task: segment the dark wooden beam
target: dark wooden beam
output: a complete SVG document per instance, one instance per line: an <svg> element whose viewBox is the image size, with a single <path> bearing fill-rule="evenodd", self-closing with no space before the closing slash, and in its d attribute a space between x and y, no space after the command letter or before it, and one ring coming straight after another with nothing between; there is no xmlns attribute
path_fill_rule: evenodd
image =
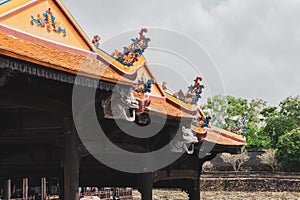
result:
<svg viewBox="0 0 300 200"><path fill-rule="evenodd" d="M51 144L55 142L57 140L63 140L65 137L65 135L61 134L55 134L45 135L41 134L39 135L33 135L21 136L23 135L17 136L8 136L0 137L0 145L11 144L24 144L22 145L29 144Z"/></svg>
<svg viewBox="0 0 300 200"><path fill-rule="evenodd" d="M65 115L71 115L71 106L50 97L46 97L39 95L35 94L31 94L27 92L14 92L1 89L0 92L0 105L9 107L13 107L26 108L41 111L58 114Z"/></svg>

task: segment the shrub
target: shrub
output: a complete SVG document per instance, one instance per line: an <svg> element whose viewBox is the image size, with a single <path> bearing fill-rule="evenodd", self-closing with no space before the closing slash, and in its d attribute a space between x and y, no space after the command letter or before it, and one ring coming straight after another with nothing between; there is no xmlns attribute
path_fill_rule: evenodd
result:
<svg viewBox="0 0 300 200"><path fill-rule="evenodd" d="M261 163L264 164L265 164L271 167L272 171L275 171L276 167L277 169L278 163L275 157L276 151L275 149L268 149L264 151L266 152L261 155L256 156L259 158Z"/></svg>
<svg viewBox="0 0 300 200"><path fill-rule="evenodd" d="M238 154L222 153L221 155L221 159L226 163L230 163L232 166L235 172L239 171L241 166L247 161L248 161L250 157L249 156L247 151L243 151L242 153Z"/></svg>
<svg viewBox="0 0 300 200"><path fill-rule="evenodd" d="M213 165L214 164L209 161L207 161L202 165L202 169L204 172L208 172L212 171Z"/></svg>

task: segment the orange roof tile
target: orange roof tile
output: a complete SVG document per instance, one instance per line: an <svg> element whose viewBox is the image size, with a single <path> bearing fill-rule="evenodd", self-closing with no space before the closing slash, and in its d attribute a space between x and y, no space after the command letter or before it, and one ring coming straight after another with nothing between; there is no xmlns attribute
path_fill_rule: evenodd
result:
<svg viewBox="0 0 300 200"><path fill-rule="evenodd" d="M185 112L184 112L180 109L169 103L164 100L166 99L151 99L151 103L150 106L148 106L151 110L152 111L153 111L160 114L166 115L170 117L181 118L193 118L193 116Z"/></svg>
<svg viewBox="0 0 300 200"><path fill-rule="evenodd" d="M96 59L96 54L92 53L86 53L89 55L86 56L68 52L56 49L43 45L28 41L23 40L2 32L0 32L1 43L0 44L0 50L1 54L7 55L16 58L38 64L55 69L64 71L75 74L79 74L87 76L93 78L99 79L111 82L116 82L128 84L131 84L131 81L123 77L119 74L113 70L106 64Z"/></svg>
<svg viewBox="0 0 300 200"><path fill-rule="evenodd" d="M235 146L242 146L246 144L243 142L237 141L233 139L226 137L222 135L218 134L214 132L208 132L204 140L210 142L215 143L220 145Z"/></svg>
<svg viewBox="0 0 300 200"><path fill-rule="evenodd" d="M192 118L195 116L186 113L169 103L164 100L160 99L151 99L151 103L148 107L153 111L159 114L166 115L169 117L180 118ZM228 137L226 137L225 133L223 134L219 134L218 131L214 131L219 129L215 127L212 127L212 131L208 131L208 132L205 136L204 140L210 142L215 143L219 145L234 146L242 146L246 143L242 141L243 139L237 135L235 137L232 135L228 135Z"/></svg>
<svg viewBox="0 0 300 200"><path fill-rule="evenodd" d="M212 127L207 129L207 133L204 139L204 140L219 144L224 145L235 145L233 146L245 145L246 143L246 138L242 135L241 135L227 131L227 130L222 129L212 126Z"/></svg>

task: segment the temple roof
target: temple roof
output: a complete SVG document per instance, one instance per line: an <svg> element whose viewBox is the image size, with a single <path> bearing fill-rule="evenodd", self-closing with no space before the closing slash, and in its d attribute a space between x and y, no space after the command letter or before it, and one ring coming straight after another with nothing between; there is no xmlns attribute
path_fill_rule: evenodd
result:
<svg viewBox="0 0 300 200"><path fill-rule="evenodd" d="M240 135L215 127L212 126L211 129L208 130L208 133L205 138L206 141L212 142L223 145L242 146L244 145L246 141L244 137L245 136Z"/></svg>
<svg viewBox="0 0 300 200"><path fill-rule="evenodd" d="M56 49L43 45L17 38L11 35L1 32L0 33L1 40L0 47L0 53L8 56L30 62L51 68L75 74L81 73L80 74L93 78L97 78L101 77L101 79L107 81L112 82L116 82L121 79L121 75L116 72L109 67L108 68L107 64L102 63L97 59L95 54L86 55L86 56ZM122 78L123 83L131 84L131 81L124 78Z"/></svg>
<svg viewBox="0 0 300 200"><path fill-rule="evenodd" d="M62 3L58 0L33 1L27 0L11 0L0 4L0 54L39 65L48 69L61 71L75 75L82 75L82 76L115 84L119 84L132 86L141 81L140 78L151 80L151 90L148 95L151 101L144 111L148 112L152 112L159 115L164 115L170 118L187 118L191 119L197 116L204 118L205 116L196 103L189 103L179 98L180 94L170 94L164 90L162 85L156 80L155 76L142 53L146 48L150 39L145 37L146 29L142 29L139 34L139 38L133 39L134 45L139 45L139 52L133 51L131 52L134 57L134 62L123 62L123 58L125 54L116 50L111 55L92 43ZM236 138L234 134L231 138L221 134L222 137L214 138L214 131L210 131L213 133L206 137L206 141L214 141L218 140L218 143L226 145L241 145L244 141L232 140ZM192 90L197 89L202 92L198 80L201 77L197 77L193 86L191 84ZM131 48L133 44L127 47Z"/></svg>
<svg viewBox="0 0 300 200"><path fill-rule="evenodd" d="M179 108L169 103L165 100L157 99L151 99L151 103L149 107L148 105L150 111L152 111L162 115L165 115L169 117L182 118L193 118L193 116L185 112L184 112Z"/></svg>
<svg viewBox="0 0 300 200"><path fill-rule="evenodd" d="M89 77L120 84L121 83L131 85L133 84L132 80L128 79L117 72L110 65L100 61L96 53L91 52L90 54L83 55L52 48L47 45L44 45L18 38L12 35L5 33L0 25L0 35L1 39L0 48L0 54L37 64L53 69L59 70L74 74L80 74ZM171 104L164 98L158 98L156 99L151 99L151 104L149 107L152 111L174 117L192 118L194 116L181 110L180 103L177 107ZM152 96L162 97L166 94L162 90L160 85L158 83L153 86ZM144 64L148 67L143 66L137 71L144 74L148 71L151 75L152 73L148 66ZM157 109L163 107L163 109Z"/></svg>

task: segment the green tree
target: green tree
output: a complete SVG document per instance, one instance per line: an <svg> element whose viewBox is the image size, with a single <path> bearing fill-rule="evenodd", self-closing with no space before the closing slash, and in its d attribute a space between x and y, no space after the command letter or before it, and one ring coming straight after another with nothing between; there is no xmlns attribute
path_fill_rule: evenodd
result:
<svg viewBox="0 0 300 200"><path fill-rule="evenodd" d="M300 128L297 128L279 137L277 145L277 148L276 157L281 164L288 165L295 164L299 171L300 163Z"/></svg>
<svg viewBox="0 0 300 200"><path fill-rule="evenodd" d="M226 127L227 123L226 125L225 119L227 116L227 109L228 105L225 98L219 95L207 99L207 103L202 106L203 111L212 117L211 123L216 126L222 127Z"/></svg>
<svg viewBox="0 0 300 200"><path fill-rule="evenodd" d="M263 108L260 114L262 115L264 119L266 119L279 115L278 107L274 106L269 106L264 108Z"/></svg>
<svg viewBox="0 0 300 200"><path fill-rule="evenodd" d="M215 96L208 99L206 104L202 106L203 110L211 115L213 119L217 121L218 125L222 124L222 126L227 126L231 124L246 124L250 122L257 126L260 122L260 112L265 108L266 104L265 100L258 99L254 99L248 102L248 100L231 96L222 97L220 96Z"/></svg>
<svg viewBox="0 0 300 200"><path fill-rule="evenodd" d="M295 96L297 97L289 97L285 99L285 100L281 102L279 106L280 106L280 115L284 117L288 117L294 119L298 126L300 126L300 96Z"/></svg>
<svg viewBox="0 0 300 200"><path fill-rule="evenodd" d="M249 109L248 101L245 99L238 98L230 96L227 96L227 104L228 102L227 111L227 115L228 113L227 120L228 124L230 124L230 122L234 122L236 124L245 124L247 120L247 113Z"/></svg>
<svg viewBox="0 0 300 200"><path fill-rule="evenodd" d="M265 135L264 131L264 127L259 128L259 129L251 123L248 123L248 129L247 127L246 137L247 141L246 148L262 148L267 149L271 147L272 145L272 140L270 136Z"/></svg>
<svg viewBox="0 0 300 200"><path fill-rule="evenodd" d="M261 119L261 114L262 112L266 107L267 102L261 99L254 99L249 102L249 103L246 115L246 119L247 123L251 122L252 123L256 126L257 126L261 123L262 117Z"/></svg>
<svg viewBox="0 0 300 200"><path fill-rule="evenodd" d="M282 101L279 105L278 109L275 109L275 107L268 107L264 109L263 109L261 113L265 116L265 123L264 133L272 139L272 147L274 147L275 148L278 141L278 138L288 132L289 132L294 129L300 127L300 96L295 96L297 97L289 97Z"/></svg>
<svg viewBox="0 0 300 200"><path fill-rule="evenodd" d="M251 148L255 147L260 148L275 148L279 137L296 128L300 127L300 96L293 97L289 97L284 100L277 106L266 106L267 103L263 100L259 99L248 100L231 96L222 97L220 96L211 97L204 106L203 104L203 110L207 113L212 116L212 124L226 129L230 125L239 125L243 124L247 126L246 136L247 138L247 148Z"/></svg>
<svg viewBox="0 0 300 200"><path fill-rule="evenodd" d="M266 101L259 99L254 99L250 101L241 98L237 98L232 96L226 96L226 99L219 96L215 96L210 99L208 99L207 103L202 107L204 111L212 116L212 124L224 128L226 128L231 125L240 125L242 124L247 126L246 136L247 138L247 147L259 147L268 148L270 145L270 140L268 136L260 135L264 133L260 130L261 118L261 114L262 110L266 107Z"/></svg>
<svg viewBox="0 0 300 200"><path fill-rule="evenodd" d="M264 133L272 139L272 141L271 145L275 148L278 141L278 138L288 132L298 127L295 119L288 117L279 116L275 116L268 119L267 120L266 125L264 129Z"/></svg>

